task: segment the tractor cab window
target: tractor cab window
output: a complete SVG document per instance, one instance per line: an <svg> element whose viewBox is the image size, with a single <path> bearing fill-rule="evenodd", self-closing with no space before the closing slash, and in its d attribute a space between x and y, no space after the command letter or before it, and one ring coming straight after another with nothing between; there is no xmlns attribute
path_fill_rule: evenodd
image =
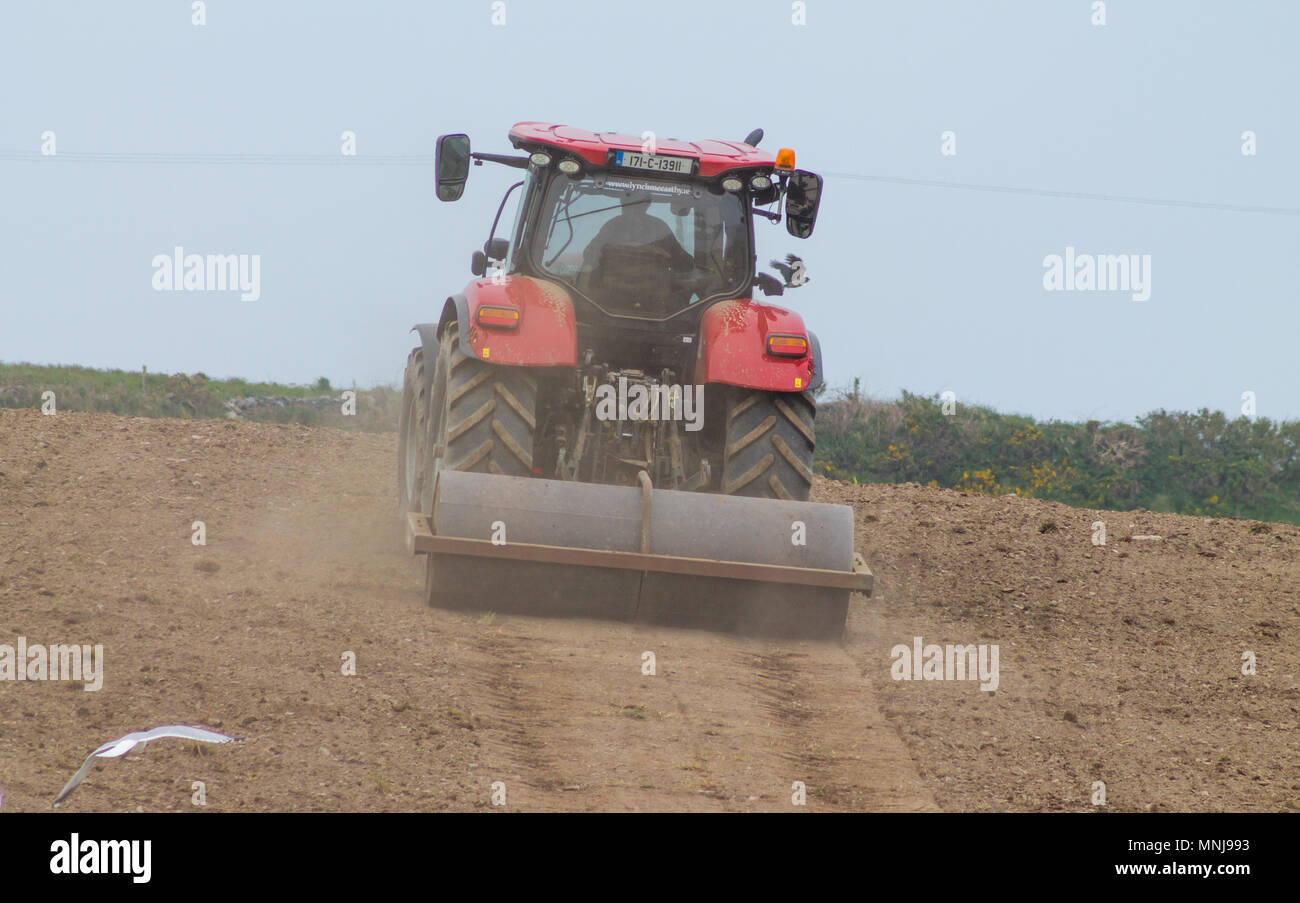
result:
<svg viewBox="0 0 1300 903"><path fill-rule="evenodd" d="M714 194L705 187L688 183L611 174L578 180L558 176L552 180L542 207L541 225L532 250L533 261L544 271L569 284L610 312L658 318L666 317L703 300L738 289L746 279L749 264L748 235L741 199L734 194Z"/></svg>

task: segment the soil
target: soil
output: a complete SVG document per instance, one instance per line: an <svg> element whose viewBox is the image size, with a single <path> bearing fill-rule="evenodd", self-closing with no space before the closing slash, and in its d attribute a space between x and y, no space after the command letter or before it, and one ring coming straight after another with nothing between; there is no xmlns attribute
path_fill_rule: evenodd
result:
<svg viewBox="0 0 1300 903"><path fill-rule="evenodd" d="M244 742L207 747L167 738L97 766L60 808L75 811L197 811L198 781L209 811L272 811L757 811L1092 810L1096 781L1105 781L1107 810L1300 810L1300 683L1295 641L1300 624L1300 529L1286 525L1075 509L1040 501L921 488L816 482L814 498L855 507L858 546L876 574L876 594L853 601L843 644L766 640L632 624L450 612L424 606L422 563L405 551L394 501L396 436L287 425L0 409L0 642L103 644L104 688L89 693L77 681L0 681L0 782L4 811L44 809L92 748L128 732L176 722L218 729ZM926 644L998 644L1000 685L991 693L972 681L895 681L890 649L919 635ZM1094 521L1106 522L1107 545L1093 545ZM1246 651L1255 653L1257 674L1241 674ZM643 652L654 652L655 674L643 674ZM200 520L207 544L191 541Z"/></svg>

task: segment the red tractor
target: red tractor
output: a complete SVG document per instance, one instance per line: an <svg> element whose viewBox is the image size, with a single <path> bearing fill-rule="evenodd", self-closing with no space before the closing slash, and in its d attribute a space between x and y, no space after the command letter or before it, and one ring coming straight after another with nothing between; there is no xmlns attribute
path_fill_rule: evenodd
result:
<svg viewBox="0 0 1300 903"><path fill-rule="evenodd" d="M399 433L399 490L404 510L412 514L412 548L430 553L429 601L466 592L458 578L475 557L517 557L520 545L692 559L689 554L655 551L648 522L651 490L677 496L690 492L802 502L798 508L727 510L683 502L682 523L673 527L687 552L699 546L701 532L724 537L707 560L715 564L778 561L789 569L845 571L842 514L809 503L815 438L813 393L823 381L818 341L798 313L751 298L755 288L772 295L806 281L801 260L791 254L779 268L785 280L755 271L754 218L785 223L790 236L806 239L813 232L822 185L821 176L795 168L793 150L760 151L761 129L741 141L656 141L525 121L508 133L517 155L471 152L468 135L450 134L437 139L436 191L442 202L461 198L471 165L490 163L520 169L522 177L505 192L483 249L472 254L470 284L446 300L437 321L416 326L421 342L409 355ZM769 516L789 547L790 522L821 524L819 536L838 534L832 561L797 551L791 555L752 533ZM613 541L598 512L643 494L640 535ZM452 486L468 517L456 537L438 505L451 503ZM439 570L433 535L491 543L495 548L444 545ZM518 480L450 480L451 475L471 473ZM575 562L602 571L620 568L607 559ZM508 539L484 532L498 522ZM647 573L644 560L621 569ZM556 562L534 550L534 563ZM501 220L513 196L514 216Z"/></svg>

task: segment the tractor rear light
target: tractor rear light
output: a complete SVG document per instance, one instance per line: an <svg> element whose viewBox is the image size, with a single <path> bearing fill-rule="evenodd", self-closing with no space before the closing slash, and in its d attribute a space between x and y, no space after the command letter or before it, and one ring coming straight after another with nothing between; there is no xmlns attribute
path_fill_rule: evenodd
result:
<svg viewBox="0 0 1300 903"><path fill-rule="evenodd" d="M728 177L722 180L722 187L729 192L738 192L743 188L743 183L739 178L733 177Z"/></svg>
<svg viewBox="0 0 1300 903"><path fill-rule="evenodd" d="M785 171L793 171L795 167L795 153L793 149L783 148L778 150L776 157L775 169Z"/></svg>
<svg viewBox="0 0 1300 903"><path fill-rule="evenodd" d="M751 189L755 191L765 191L771 187L771 180L767 175L759 174L753 177L750 182Z"/></svg>
<svg viewBox="0 0 1300 903"><path fill-rule="evenodd" d="M559 171L567 175L575 175L579 173L581 169L580 165L576 160L570 159L564 159L559 162L558 167Z"/></svg>
<svg viewBox="0 0 1300 903"><path fill-rule="evenodd" d="M477 314L477 321L479 325L490 328L503 329L512 329L518 327L520 312L513 307L486 305L479 308Z"/></svg>
<svg viewBox="0 0 1300 903"><path fill-rule="evenodd" d="M768 351L771 355L790 357L805 357L808 350L808 342L806 336L800 335L774 334L769 336L767 341Z"/></svg>
<svg viewBox="0 0 1300 903"><path fill-rule="evenodd" d="M535 152L530 155L530 162L539 167L546 167L550 165L552 159L549 154L542 152Z"/></svg>

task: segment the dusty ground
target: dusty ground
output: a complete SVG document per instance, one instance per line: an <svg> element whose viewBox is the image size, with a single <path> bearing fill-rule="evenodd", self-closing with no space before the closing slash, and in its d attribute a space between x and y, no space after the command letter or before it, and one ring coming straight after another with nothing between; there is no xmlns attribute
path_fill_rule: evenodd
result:
<svg viewBox="0 0 1300 903"><path fill-rule="evenodd" d="M99 693L70 684L0 682L0 781L7 810L44 808L91 748L127 731L176 722L206 725L249 739L243 745L212 747L201 759L182 741L159 741L140 754L102 763L63 806L70 809L190 809L193 780L205 781L208 807L223 810L409 810L490 808L490 785L505 782L507 809L596 810L790 809L793 781L808 785L808 809L920 810L934 805L905 748L880 714L871 688L838 645L777 643L631 625L469 615L424 608L421 565L403 550L392 499L395 437L241 422L125 419L104 415L0 410L0 643L103 643L107 676ZM641 675L643 651L656 653L657 675ZM206 547L191 544L192 523L206 524ZM356 653L357 676L342 675L342 655Z"/></svg>
<svg viewBox="0 0 1300 903"><path fill-rule="evenodd" d="M876 691L879 704L906 744L935 799L944 810L1080 811L1092 809L1093 783L1103 781L1108 809L1146 811L1300 811L1300 648L1300 531L1293 526L1136 512L1088 510L1011 496L994 498L912 486L858 486L823 483L818 497L855 506L858 545L868 557L880 588L865 615L852 620L845 647ZM935 644L999 644L1000 688L988 694L965 682L894 681L888 669L890 649L918 637ZM1245 652L1254 653L1257 674L1242 675ZM1092 542L1097 521L1105 523L1105 547Z"/></svg>
<svg viewBox="0 0 1300 903"><path fill-rule="evenodd" d="M1299 809L1297 653L1300 530L1142 513L1088 512L1051 504L916 488L818 483L818 498L855 504L861 548L877 575L878 596L854 603L845 645L773 642L643 626L452 613L423 607L420 563L404 553L392 508L394 437L242 422L125 419L107 415L0 410L0 643L103 643L105 688L88 694L80 684L0 681L0 783L4 811L44 809L91 748L123 733L165 723L202 724L248 739L243 744L202 749L172 739L98 766L63 807L72 810L192 810L193 781L202 781L212 810L489 810L492 782L504 782L508 810L791 810L791 783L806 782L809 810L1089 810L1093 781L1105 781L1110 809ZM892 681L890 649L919 635L928 643L998 643L1000 688L989 694L970 682ZM1257 654L1258 675L1241 676L1241 653ZM1095 519L1107 522L1107 546L1090 542ZM655 652L658 674L641 675L642 652ZM207 546L191 544L192 523L206 524ZM341 673L347 652L356 653L357 675ZM1161 540L1122 541L1128 533L1159 533Z"/></svg>

